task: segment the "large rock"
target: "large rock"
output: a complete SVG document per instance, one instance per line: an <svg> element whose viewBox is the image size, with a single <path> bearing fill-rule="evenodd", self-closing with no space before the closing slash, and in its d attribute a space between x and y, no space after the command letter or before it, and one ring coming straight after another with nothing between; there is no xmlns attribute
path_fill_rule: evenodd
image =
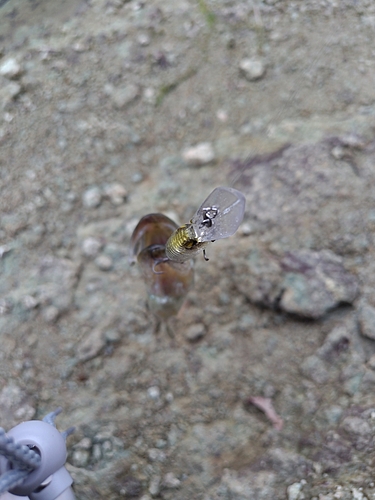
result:
<svg viewBox="0 0 375 500"><path fill-rule="evenodd" d="M236 284L249 300L262 306L279 308L285 311L302 317L316 319L321 317L330 310L342 303L352 304L358 294L359 287L357 278L345 269L342 259L331 251L325 250L316 252L305 249L286 253L280 260L267 254L256 251L252 251L247 260L245 267L242 263L236 274Z"/></svg>
<svg viewBox="0 0 375 500"><path fill-rule="evenodd" d="M352 303L357 296L359 291L358 280L344 268L341 258L330 251L324 250L317 252L305 250L288 253L281 261L281 266L285 272L281 287L283 291L279 305L282 310L302 316L315 319L322 316L331 309L342 303Z"/></svg>

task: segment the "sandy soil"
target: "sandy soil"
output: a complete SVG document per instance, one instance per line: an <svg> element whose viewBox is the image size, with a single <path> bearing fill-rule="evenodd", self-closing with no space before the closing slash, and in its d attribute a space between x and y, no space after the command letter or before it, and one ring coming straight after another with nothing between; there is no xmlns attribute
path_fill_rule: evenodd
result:
<svg viewBox="0 0 375 500"><path fill-rule="evenodd" d="M68 439L68 464L78 499L156 498L186 500L305 499L375 499L374 467L375 389L374 201L375 163L375 7L372 1L263 0L254 2L225 0L129 1L124 0L48 1L0 0L0 425L6 429L25 419L40 418L61 405L64 411L58 418L59 429L76 426L76 433ZM247 197L246 217L236 236L209 246L209 262L196 258L195 284L177 318L169 322L173 335L155 329L156 322L146 307L146 292L138 267L129 265L129 238L141 215L161 211L180 223L187 222L209 193L219 185L233 185ZM209 163L184 161L184 152L204 141L214 154Z"/></svg>

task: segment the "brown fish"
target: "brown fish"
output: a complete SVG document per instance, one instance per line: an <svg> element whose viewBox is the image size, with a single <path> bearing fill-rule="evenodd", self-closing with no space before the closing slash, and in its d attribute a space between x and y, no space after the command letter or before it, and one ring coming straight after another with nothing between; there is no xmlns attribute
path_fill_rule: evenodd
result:
<svg viewBox="0 0 375 500"><path fill-rule="evenodd" d="M190 259L183 262L178 262L168 259L165 252L165 244L173 233L178 229L178 225L165 215L158 213L147 215L141 218L134 231L131 238L131 246L133 257L139 264L147 289L149 308L158 318L165 321L172 316L177 314L187 294L193 283L193 261Z"/></svg>

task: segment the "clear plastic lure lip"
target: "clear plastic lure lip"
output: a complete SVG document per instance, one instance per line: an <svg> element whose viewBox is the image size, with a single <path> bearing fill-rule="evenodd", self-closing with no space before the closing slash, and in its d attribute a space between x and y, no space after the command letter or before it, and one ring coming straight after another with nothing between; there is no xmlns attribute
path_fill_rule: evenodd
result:
<svg viewBox="0 0 375 500"><path fill-rule="evenodd" d="M196 236L197 242L206 242L226 238L232 236L237 230L242 221L244 216L246 200L243 194L239 191L233 188L227 187L218 187L212 191L193 217L190 222Z"/></svg>

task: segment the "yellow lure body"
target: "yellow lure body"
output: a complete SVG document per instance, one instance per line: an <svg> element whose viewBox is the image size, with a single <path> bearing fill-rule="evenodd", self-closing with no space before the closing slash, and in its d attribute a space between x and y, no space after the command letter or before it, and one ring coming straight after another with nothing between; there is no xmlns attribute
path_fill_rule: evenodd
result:
<svg viewBox="0 0 375 500"><path fill-rule="evenodd" d="M192 258L206 247L208 243L206 242L198 242L193 228L189 223L178 228L170 237L167 241L165 247L166 255L171 261L180 262L186 262Z"/></svg>

